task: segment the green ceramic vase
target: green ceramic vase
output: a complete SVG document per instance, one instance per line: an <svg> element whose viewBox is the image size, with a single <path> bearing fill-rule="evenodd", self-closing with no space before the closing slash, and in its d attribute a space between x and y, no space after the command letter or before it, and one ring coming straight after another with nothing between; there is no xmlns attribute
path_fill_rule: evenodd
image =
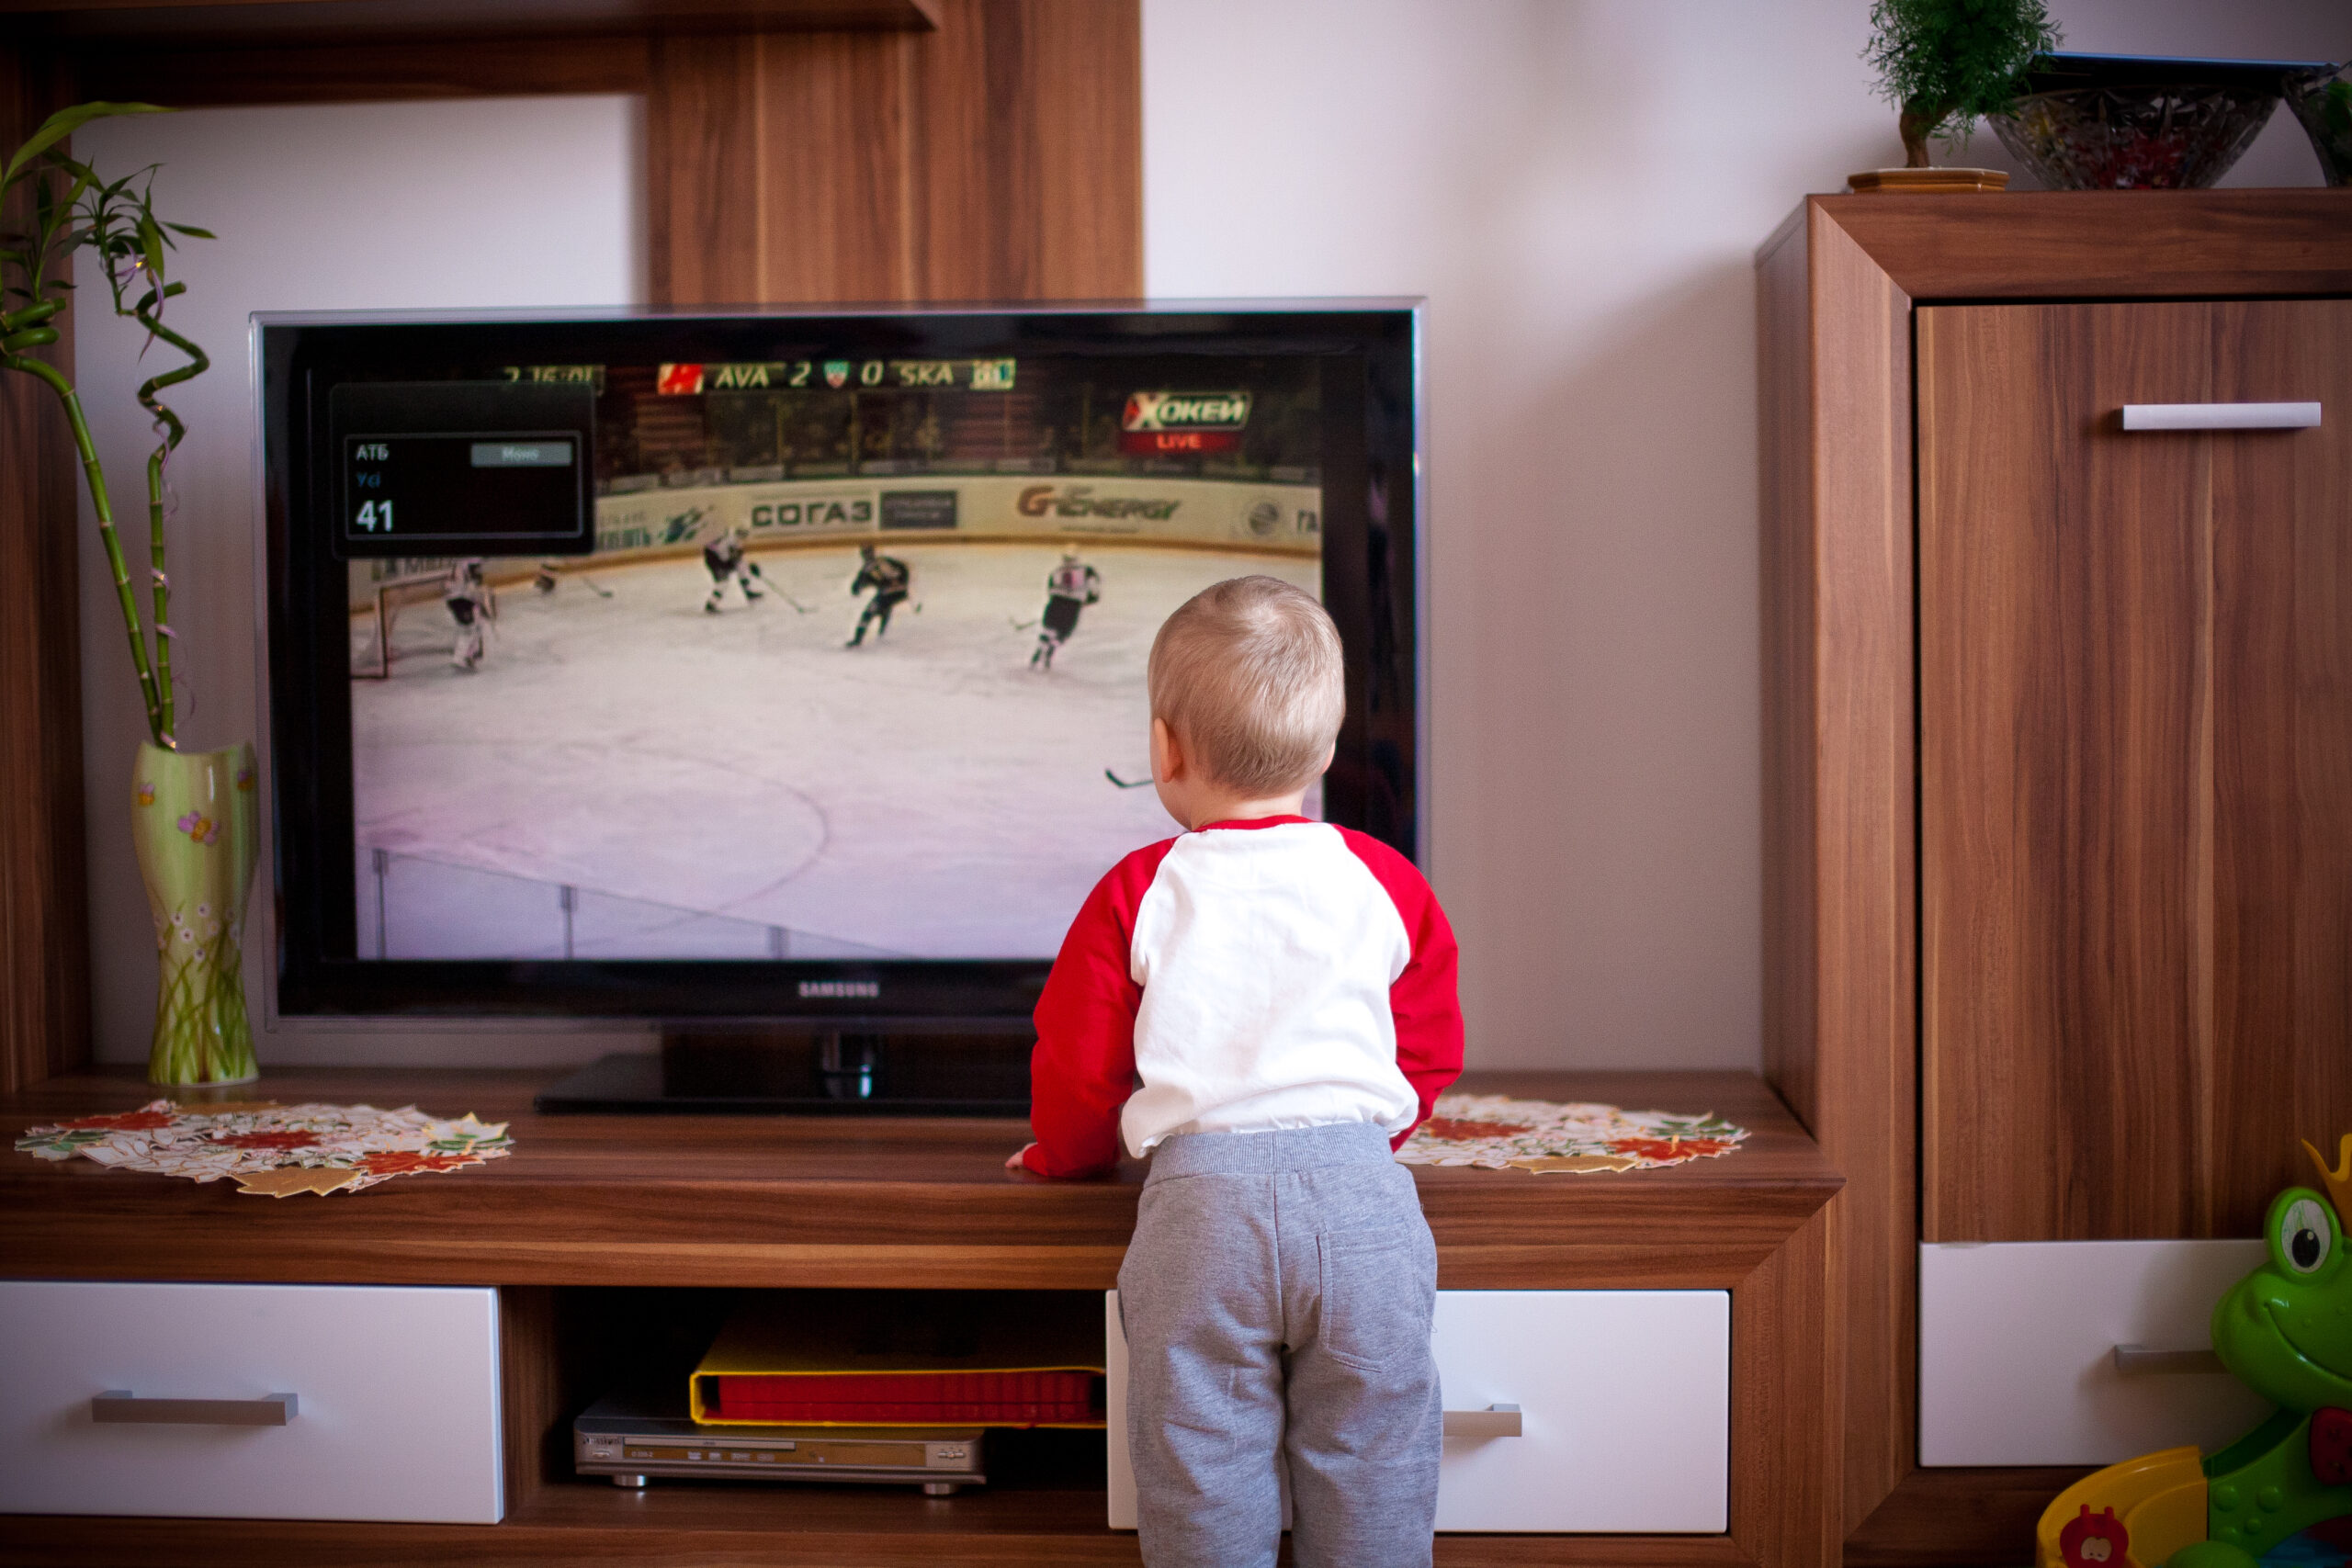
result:
<svg viewBox="0 0 2352 1568"><path fill-rule="evenodd" d="M257 778L254 749L248 743L206 752L175 752L143 742L139 749L132 789L131 832L153 919L160 965L159 995L149 1067L150 1081L178 1086L247 1082L259 1076L242 984L242 927L257 854Z"/></svg>

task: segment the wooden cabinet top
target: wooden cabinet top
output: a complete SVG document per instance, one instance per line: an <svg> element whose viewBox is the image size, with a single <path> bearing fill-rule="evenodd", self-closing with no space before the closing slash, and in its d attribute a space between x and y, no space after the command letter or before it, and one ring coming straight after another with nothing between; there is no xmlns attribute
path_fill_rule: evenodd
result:
<svg viewBox="0 0 2352 1568"><path fill-rule="evenodd" d="M1758 251L1762 262L1807 225L1819 267L1824 230L1832 230L1910 299L2128 298L2204 295L2234 297L2352 291L2352 188L2296 187L2222 190L1816 195L1805 198Z"/></svg>
<svg viewBox="0 0 2352 1568"><path fill-rule="evenodd" d="M229 1180L202 1184L7 1153L0 1168L0 1276L521 1284L878 1285L1096 1288L1111 1284L1132 1226L1143 1167L1095 1180L1053 1183L1001 1168L1027 1134L1018 1121L863 1117L537 1116L529 1104L548 1071L307 1070L269 1074L252 1093L280 1100L406 1105L512 1122L513 1155L456 1173L402 1178L357 1193L273 1199L240 1193ZM1480 1073L1464 1077L1464 1090L1723 1114L1752 1133L1733 1154L1647 1172L1536 1176L1518 1170L1415 1168L1448 1289L1622 1284L1728 1286L1746 1275L1838 1190L1842 1179L1760 1078L1737 1073ZM133 1109L162 1092L128 1075L59 1077L0 1100L0 1136L71 1116Z"/></svg>

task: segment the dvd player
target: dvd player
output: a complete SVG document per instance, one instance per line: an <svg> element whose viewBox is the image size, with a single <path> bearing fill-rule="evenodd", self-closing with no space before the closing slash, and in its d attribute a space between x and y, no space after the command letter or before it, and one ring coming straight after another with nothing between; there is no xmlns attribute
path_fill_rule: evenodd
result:
<svg viewBox="0 0 2352 1568"><path fill-rule="evenodd" d="M949 1495L963 1486L985 1483L982 1429L976 1428L798 1426L713 1426L695 1423L673 1401L643 1394L611 1396L596 1404L573 1420L573 1468L582 1475L608 1475L616 1486L642 1487L650 1477L920 1484L927 1495Z"/></svg>

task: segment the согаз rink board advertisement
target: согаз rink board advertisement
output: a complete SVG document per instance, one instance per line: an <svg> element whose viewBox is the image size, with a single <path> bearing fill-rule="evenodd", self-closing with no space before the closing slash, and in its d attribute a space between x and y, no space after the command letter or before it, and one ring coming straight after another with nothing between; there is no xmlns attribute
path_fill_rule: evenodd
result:
<svg viewBox="0 0 2352 1568"><path fill-rule="evenodd" d="M1271 333L1214 351L1158 340L895 343L862 320L800 318L717 333L702 322L620 321L570 333L495 326L348 327L305 367L281 350L282 374L334 412L308 463L288 462L274 539L272 609L311 634L273 626L273 687L308 687L324 755L304 779L276 770L300 835L328 964L339 969L597 976L752 964L815 977L942 965L1042 971L1092 883L1125 852L1175 830L1148 784L1146 661L1153 634L1183 599L1222 578L1265 572L1331 599L1329 469L1341 469L1340 600L1361 602L1384 571L1363 562L1397 507L1370 491L1364 355L1285 345ZM526 479L556 495L568 460L593 498L593 540L538 547L515 513ZM372 470L409 395L442 467L388 509ZM1351 722L1360 742L1385 679L1390 706L1404 681L1351 656ZM786 989L817 1003L879 998L876 987L805 981ZM1334 771L1335 818L1363 817L1362 768ZM557 431L528 391L560 389L590 417ZM447 409L478 408L504 432L450 428ZM1376 642L1363 615L1333 604L1348 641ZM285 413L287 445L300 446L299 405ZM284 679L300 642L307 681Z"/></svg>

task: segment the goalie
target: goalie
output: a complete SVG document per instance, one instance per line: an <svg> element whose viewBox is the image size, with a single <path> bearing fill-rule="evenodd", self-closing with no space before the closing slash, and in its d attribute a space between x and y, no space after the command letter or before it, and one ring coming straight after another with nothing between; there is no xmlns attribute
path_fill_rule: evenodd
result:
<svg viewBox="0 0 2352 1568"><path fill-rule="evenodd" d="M456 626L456 636L450 662L457 668L469 672L478 669L485 648L482 623L491 611L491 591L482 579L482 558L467 557L451 567L444 581L443 601Z"/></svg>
<svg viewBox="0 0 2352 1568"><path fill-rule="evenodd" d="M705 546L702 557L715 584L703 607L707 614L719 614L724 592L730 579L740 584L746 604L757 603L764 595L754 579L760 575L756 565L747 560L744 543L749 531L740 525L724 530Z"/></svg>
<svg viewBox="0 0 2352 1568"><path fill-rule="evenodd" d="M1058 565L1049 573L1046 582L1048 595L1037 644L1030 661L1031 668L1050 671L1057 649L1075 632L1082 608L1099 603L1101 580L1097 570L1081 562L1077 548L1066 549Z"/></svg>

